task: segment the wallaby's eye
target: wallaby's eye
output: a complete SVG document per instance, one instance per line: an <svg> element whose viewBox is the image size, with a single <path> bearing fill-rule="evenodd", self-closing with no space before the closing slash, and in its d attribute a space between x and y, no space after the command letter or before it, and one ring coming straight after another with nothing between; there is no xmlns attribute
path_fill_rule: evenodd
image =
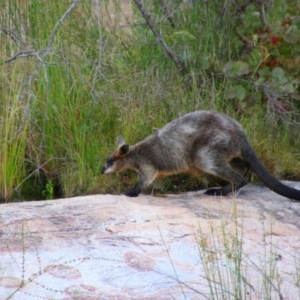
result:
<svg viewBox="0 0 300 300"><path fill-rule="evenodd" d="M114 160L111 158L109 159L107 159L106 164L107 167L109 167L113 165Z"/></svg>

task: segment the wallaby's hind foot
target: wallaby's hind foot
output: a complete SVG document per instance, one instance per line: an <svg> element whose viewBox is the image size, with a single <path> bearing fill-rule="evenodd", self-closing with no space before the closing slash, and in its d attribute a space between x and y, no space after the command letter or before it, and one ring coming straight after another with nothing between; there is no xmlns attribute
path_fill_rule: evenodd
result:
<svg viewBox="0 0 300 300"><path fill-rule="evenodd" d="M233 188L232 184L229 184L224 186L220 188L213 188L207 189L204 193L205 195L218 196L225 196L232 192L235 192L240 188L246 184L246 182L244 182L240 184L238 188Z"/></svg>
<svg viewBox="0 0 300 300"><path fill-rule="evenodd" d="M207 189L204 193L205 195L216 196L225 196L222 192L221 188L209 188L211 189Z"/></svg>

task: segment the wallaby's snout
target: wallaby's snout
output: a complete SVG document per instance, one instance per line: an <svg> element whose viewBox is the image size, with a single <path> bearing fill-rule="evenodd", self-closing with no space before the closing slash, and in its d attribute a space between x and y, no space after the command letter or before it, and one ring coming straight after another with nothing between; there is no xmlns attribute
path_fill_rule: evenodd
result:
<svg viewBox="0 0 300 300"><path fill-rule="evenodd" d="M105 174L105 166L103 166L101 170L101 174Z"/></svg>

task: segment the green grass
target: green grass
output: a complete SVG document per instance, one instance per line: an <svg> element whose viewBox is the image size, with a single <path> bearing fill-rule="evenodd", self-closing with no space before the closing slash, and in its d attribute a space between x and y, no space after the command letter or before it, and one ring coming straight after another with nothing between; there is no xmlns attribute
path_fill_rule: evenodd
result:
<svg viewBox="0 0 300 300"><path fill-rule="evenodd" d="M299 253L295 250L285 249L280 246L278 238L279 223L272 217L266 215L261 220L258 213L254 218L253 212L238 209L238 203L233 202L230 211L224 212L220 206L217 212L208 209L206 219L199 222L195 233L200 261L192 269L192 273L200 277L198 281L189 280L185 282L181 277L176 267L176 261L172 255L173 251L166 243L158 226L158 230L171 266L173 270L173 278L180 286L183 299L187 299L192 293L194 297L201 299L239 299L243 300L250 299L284 299L294 289L293 299L299 299L300 295L299 282ZM286 265L291 264L288 272ZM290 288L285 288L287 283Z"/></svg>
<svg viewBox="0 0 300 300"><path fill-rule="evenodd" d="M0 26L7 31L1 31L1 47L0 58L3 62L21 52L24 57L19 57L1 65L0 76L2 80L0 87L1 123L1 152L0 197L6 201L23 198L69 196L94 193L120 193L129 187L121 183L121 176L101 176L100 169L108 153L114 149L117 135L123 135L130 144L136 143L180 114L200 109L213 109L225 112L241 122L248 134L250 141L268 168L280 178L300 179L299 140L296 135L299 130L299 106L296 101L293 109L284 122L281 118L271 118L264 101L247 101L245 110L238 112L236 99L227 99L223 92L237 80L222 75L223 64L238 57L241 45L234 32L235 23L239 21L235 14L237 6L236 1L218 2L208 4L204 1L197 2L196 7L169 2L167 6L176 28L173 27L155 2L145 2L145 7L164 40L182 61L185 67L184 75L179 73L171 59L166 55L137 9L130 1L121 3L113 0L95 2L85 1L62 1L58 3L34 0L21 2L14 0L0 4ZM160 181L160 191L180 191L191 188L195 181L187 180L177 188L177 177ZM277 8L282 1L267 12L267 16L283 18L283 13ZM254 86L250 83L244 86L250 91ZM53 193L49 193L50 182L54 188ZM291 7L285 5L285 13ZM257 8L251 6L250 13ZM98 2L100 10L95 9ZM245 32L253 29L251 25ZM223 6L220 13L220 2Z"/></svg>
<svg viewBox="0 0 300 300"><path fill-rule="evenodd" d="M199 254L209 289L209 299L256 299L257 296L261 299L283 299L281 288L281 276L284 276L277 264L280 259L278 255L272 239L272 222L261 221L263 232L261 246L255 253L253 248L249 253L249 246L245 245L247 238L249 244L249 237L244 237L243 221L243 217L237 216L241 213L234 206L232 219L221 218L208 221L208 228L199 228ZM295 268L295 280L297 277L297 268ZM297 255L293 257L297 260Z"/></svg>

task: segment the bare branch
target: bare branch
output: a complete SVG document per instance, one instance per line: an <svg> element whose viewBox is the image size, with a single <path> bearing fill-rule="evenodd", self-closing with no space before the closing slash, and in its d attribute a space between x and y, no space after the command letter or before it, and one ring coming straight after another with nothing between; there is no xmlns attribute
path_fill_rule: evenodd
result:
<svg viewBox="0 0 300 300"><path fill-rule="evenodd" d="M33 171L25 178L22 181L22 182L17 185L13 190L13 191L17 191L20 186L27 180L37 173L40 171L38 170L43 170L43 167L49 163L50 162L54 160L61 161L70 161L70 159L66 158L56 157L54 157L49 159L41 165L39 166Z"/></svg>
<svg viewBox="0 0 300 300"><path fill-rule="evenodd" d="M25 50L20 52L16 54L12 57L4 61L7 63L15 60L19 58L22 58L32 56L37 56L41 62L41 64L43 64L45 57L49 54L52 47L55 35L66 17L70 14L75 7L79 1L80 0L74 0L73 2L63 15L57 22L54 27L51 33L48 41L47 48L44 50ZM2 30L7 34L14 40L16 44L23 43L13 32L3 28L0 28L0 30ZM43 54L42 58L39 54Z"/></svg>
<svg viewBox="0 0 300 300"><path fill-rule="evenodd" d="M172 18L170 14L168 13L166 5L163 2L163 0L159 0L159 4L160 8L163 13L165 17L169 22L172 28L175 28L175 23L174 23Z"/></svg>
<svg viewBox="0 0 300 300"><path fill-rule="evenodd" d="M24 43L21 39L21 38L18 37L17 34L10 30L4 28L0 28L0 30L1 30L11 38L15 43L18 47L20 47L24 45Z"/></svg>
<svg viewBox="0 0 300 300"><path fill-rule="evenodd" d="M27 51L23 51L19 52L12 57L4 61L4 63L7 63L17 59L26 57L35 56L39 55L40 53L44 53L47 51L45 50L25 50Z"/></svg>
<svg viewBox="0 0 300 300"><path fill-rule="evenodd" d="M265 27L267 23L266 21L265 10L264 0L258 0L256 1L259 6L260 17L262 25Z"/></svg>
<svg viewBox="0 0 300 300"><path fill-rule="evenodd" d="M47 48L47 52L52 48L52 46L54 39L56 33L66 17L69 15L76 6L79 1L80 0L74 0L73 2L61 18L58 20L53 29L50 36ZM47 55L49 53L45 54Z"/></svg>
<svg viewBox="0 0 300 300"><path fill-rule="evenodd" d="M159 43L162 47L166 53L172 60L181 74L183 71L183 65L176 55L168 46L165 42L162 37L155 28L153 23L150 17L147 13L143 7L141 2L139 1L141 0L134 0L135 3L138 8L143 16L154 35Z"/></svg>
<svg viewBox="0 0 300 300"><path fill-rule="evenodd" d="M243 58L250 52L251 52L254 47L254 42L250 40L245 36L236 28L235 27L235 31L238 37L243 43L244 45L242 49L241 50L240 54L241 58Z"/></svg>

